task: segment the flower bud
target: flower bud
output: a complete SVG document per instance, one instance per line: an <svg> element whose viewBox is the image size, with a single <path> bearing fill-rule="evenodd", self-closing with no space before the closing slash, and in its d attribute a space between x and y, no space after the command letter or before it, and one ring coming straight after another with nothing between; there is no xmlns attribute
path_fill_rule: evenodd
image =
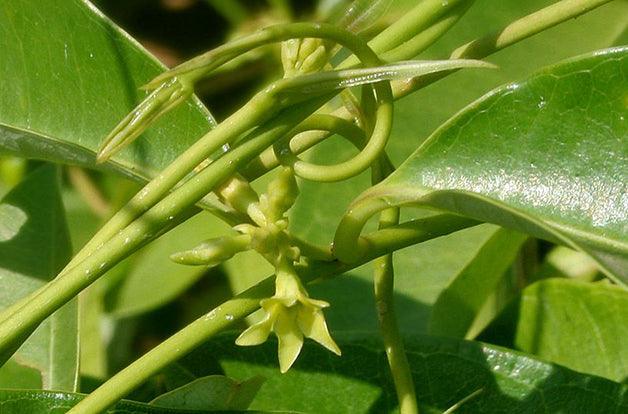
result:
<svg viewBox="0 0 628 414"><path fill-rule="evenodd" d="M285 78L297 76L322 70L329 60L329 52L323 40L315 38L306 38L304 39L291 39L282 43L281 55Z"/></svg>
<svg viewBox="0 0 628 414"><path fill-rule="evenodd" d="M254 222L262 227L266 222L266 218L259 208L259 199L257 193L245 179L238 175L232 177L221 185L215 190L216 194L226 203L237 211L249 215Z"/></svg>
<svg viewBox="0 0 628 414"><path fill-rule="evenodd" d="M250 235L243 234L236 236L225 236L209 240L201 244L190 250L175 253L170 256L170 259L179 264L192 265L203 265L212 267L218 265L234 256L235 254L248 249L250 245L251 239Z"/></svg>
<svg viewBox="0 0 628 414"><path fill-rule="evenodd" d="M279 173L278 177L269 183L267 193L260 198L260 206L265 215L270 222L275 222L283 218L285 213L294 203L299 193L299 191L295 176L290 168L282 168Z"/></svg>

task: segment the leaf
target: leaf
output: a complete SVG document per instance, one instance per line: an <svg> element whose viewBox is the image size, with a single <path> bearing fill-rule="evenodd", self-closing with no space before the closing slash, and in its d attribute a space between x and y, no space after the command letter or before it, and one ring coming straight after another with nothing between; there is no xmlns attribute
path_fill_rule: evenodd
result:
<svg viewBox="0 0 628 414"><path fill-rule="evenodd" d="M625 411L628 407L627 387L602 378L582 374L507 349L480 343L441 338L416 336L407 339L405 345L414 378L419 404L443 411L478 390L483 391L463 404L456 413L534 413L538 412L559 413L608 413ZM311 342L307 342L301 356L288 373L277 376L276 355L276 344L274 339L258 347L241 349L233 345L233 335L223 335L207 343L179 362L192 370L201 371L216 358L226 375L242 378L258 375L265 375L268 379L251 405L252 409L286 409L318 414L333 413L397 413L397 403L383 346L369 336L349 335L338 337L343 353L342 358L334 357Z"/></svg>
<svg viewBox="0 0 628 414"><path fill-rule="evenodd" d="M2 367L0 370L0 388L23 389L42 389L42 375L37 369L22 365L18 363L13 359L9 359Z"/></svg>
<svg viewBox="0 0 628 414"><path fill-rule="evenodd" d="M94 168L95 150L106 135L146 94L137 88L161 72L165 67L86 0L71 0L60 3L52 0L38 1L19 0L5 4L0 11L0 78L4 80L0 96L0 152L14 154L22 157L44 159L60 163L77 164ZM214 120L195 97L189 100L160 121L135 143L102 167L138 180L146 180L164 167L214 125Z"/></svg>
<svg viewBox="0 0 628 414"><path fill-rule="evenodd" d="M167 393L161 395L149 403L158 407L194 410L246 410L264 382L264 378L260 377L255 377L245 381L239 382L227 377L218 375L213 375L197 379L185 385Z"/></svg>
<svg viewBox="0 0 628 414"><path fill-rule="evenodd" d="M429 332L433 335L437 335L464 338L480 310L489 296L495 289L503 274L515 258L526 237L518 233L504 229L499 229L483 244L473 260L460 273L442 292L433 306L429 324Z"/></svg>
<svg viewBox="0 0 628 414"><path fill-rule="evenodd" d="M4 308L43 285L54 277L71 257L71 246L59 189L59 172L57 168L46 165L31 174L0 201L0 308ZM78 370L77 303L75 299L63 307L43 323L17 351L13 358L14 363L39 371L41 385L46 389L74 391L77 387ZM6 377L8 370L14 370L15 376L30 375L27 371L16 371L17 365L0 368L1 376ZM4 363L9 353L0 362Z"/></svg>
<svg viewBox="0 0 628 414"><path fill-rule="evenodd" d="M84 394L69 393L46 391L36 391L0 390L0 412L4 413L19 414L60 414L66 412L84 398ZM126 414L130 413L139 414L178 414L226 413L235 413L237 411L191 410L164 408L156 407L152 405L126 400L122 400L113 407L107 410L105 414ZM245 411L251 414L264 414L266 411ZM297 413L285 411L281 412L277 411L271 411L274 413L283 414Z"/></svg>
<svg viewBox="0 0 628 414"><path fill-rule="evenodd" d="M515 339L515 346L523 351L534 354L548 361L562 365L581 372L600 376L616 381L626 381L628 377L628 292L618 287L603 283L587 283L566 279L549 279L531 285L523 291Z"/></svg>
<svg viewBox="0 0 628 414"><path fill-rule="evenodd" d="M389 178L363 195L361 200L384 200L392 205L413 204L451 211L515 229L543 238L563 243L587 252L598 262L606 274L628 284L628 241L626 237L628 210L624 193L628 174L617 166L626 165L628 154L622 142L626 138L628 109L625 99L628 89L628 81L624 75L628 62L628 48L616 48L585 55L545 69L524 81L499 88L468 107L436 131L429 140Z"/></svg>

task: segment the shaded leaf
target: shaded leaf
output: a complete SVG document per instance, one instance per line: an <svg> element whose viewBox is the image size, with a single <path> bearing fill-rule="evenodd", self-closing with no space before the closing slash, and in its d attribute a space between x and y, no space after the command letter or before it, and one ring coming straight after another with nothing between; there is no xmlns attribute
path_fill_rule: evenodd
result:
<svg viewBox="0 0 628 414"><path fill-rule="evenodd" d="M256 377L240 382L224 376L214 375L197 379L176 389L161 395L153 400L150 404L158 407L197 410L246 410L264 382L264 378Z"/></svg>
<svg viewBox="0 0 628 414"><path fill-rule="evenodd" d="M59 189L59 170L52 166L43 166L28 176L0 201L0 309L4 308L37 289L53 278L68 261L71 255L71 246ZM41 386L47 389L74 391L77 386L78 371L77 304L75 299L60 309L44 322L17 351L13 358L16 364L0 368L4 381L12 382L6 377L11 370L15 376L31 376L29 368L39 370ZM11 354L6 354L0 362L4 363ZM18 370L19 365L26 367L26 371ZM15 379L15 384L21 382L23 378Z"/></svg>
<svg viewBox="0 0 628 414"><path fill-rule="evenodd" d="M481 248L474 258L442 292L433 306L429 324L429 334L464 338L483 305L489 296L494 290L507 268L514 260L526 237L518 233L504 229L498 229Z"/></svg>
<svg viewBox="0 0 628 414"><path fill-rule="evenodd" d="M151 310L172 300L199 279L206 271L205 267L188 266L174 263L169 257L172 253L189 248L210 237L214 237L224 233L229 228L218 221L208 213L202 212L158 239L118 266L122 268L126 267L123 276L106 294L106 311L117 317L127 317Z"/></svg>
<svg viewBox="0 0 628 414"><path fill-rule="evenodd" d="M587 283L566 279L548 279L529 286L523 292L519 308L519 317L515 339L515 346L523 351L537 355L546 360L563 365L578 371L604 377L616 381L626 381L628 377L628 292L618 287L603 283Z"/></svg>
<svg viewBox="0 0 628 414"><path fill-rule="evenodd" d="M84 398L84 394L69 393L45 391L32 391L0 390L0 412L4 413L19 414L61 414L66 412ZM237 411L191 410L176 409L156 407L152 405L127 400L123 400L105 412L108 414L126 414L130 413L139 414L174 414L229 413L234 413ZM245 411L251 414L264 414L266 411ZM294 412L285 411L281 412L277 411L272 411L273 413L282 414L280 413L289 414Z"/></svg>
<svg viewBox="0 0 628 414"><path fill-rule="evenodd" d="M534 413L538 412L599 413L618 413L628 409L627 386L601 378L582 374L507 349L474 342L428 337L406 338L406 348L420 404L442 412L481 388L482 392L463 404L456 413ZM391 413L397 410L397 402L383 346L371 336L347 335L338 338L344 356L335 357L311 342L306 342L302 355L287 374L277 375L274 339L258 347L241 349L233 345L233 336L223 335L205 345L180 361L191 370L202 371L210 360L217 359L226 375L242 378L258 375L265 375L268 379L251 405L251 409L286 409L318 414L331 413Z"/></svg>

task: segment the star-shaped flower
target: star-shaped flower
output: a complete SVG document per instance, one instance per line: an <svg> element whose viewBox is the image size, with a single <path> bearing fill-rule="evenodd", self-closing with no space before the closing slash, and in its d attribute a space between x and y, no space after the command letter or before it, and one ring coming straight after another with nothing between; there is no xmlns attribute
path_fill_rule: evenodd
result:
<svg viewBox="0 0 628 414"><path fill-rule="evenodd" d="M322 309L330 305L326 302L309 298L298 278L291 263L283 259L277 271L276 292L273 297L262 300L260 303L266 314L263 320L245 330L236 340L236 344L243 346L251 346L260 344L266 341L271 331L275 332L279 340L278 349L278 355L281 373L287 372L298 356L302 347L304 337L311 338L339 356L341 352L329 333Z"/></svg>

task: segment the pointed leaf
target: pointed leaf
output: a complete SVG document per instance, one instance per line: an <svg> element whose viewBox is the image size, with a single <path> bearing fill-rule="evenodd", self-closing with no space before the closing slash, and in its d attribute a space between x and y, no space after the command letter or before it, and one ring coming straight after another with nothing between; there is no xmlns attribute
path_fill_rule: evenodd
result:
<svg viewBox="0 0 628 414"><path fill-rule="evenodd" d="M297 99L305 99L308 95L319 95L336 90L384 81L403 80L433 73L456 69L469 68L488 68L495 69L496 66L483 61L466 59L454 59L450 60L414 61L399 62L380 66L356 69L327 71L291 78L281 85L280 95Z"/></svg>

